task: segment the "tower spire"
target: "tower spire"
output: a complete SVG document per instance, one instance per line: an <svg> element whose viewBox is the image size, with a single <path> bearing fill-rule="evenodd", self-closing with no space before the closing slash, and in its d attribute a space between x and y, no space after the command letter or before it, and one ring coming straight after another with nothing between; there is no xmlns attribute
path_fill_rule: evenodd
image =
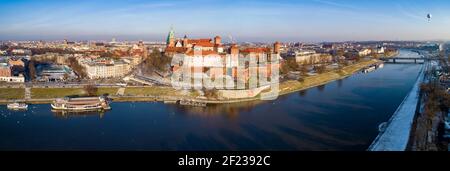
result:
<svg viewBox="0 0 450 171"><path fill-rule="evenodd" d="M173 28L173 27L172 25L166 41L167 45L169 45L174 42L175 38Z"/></svg>

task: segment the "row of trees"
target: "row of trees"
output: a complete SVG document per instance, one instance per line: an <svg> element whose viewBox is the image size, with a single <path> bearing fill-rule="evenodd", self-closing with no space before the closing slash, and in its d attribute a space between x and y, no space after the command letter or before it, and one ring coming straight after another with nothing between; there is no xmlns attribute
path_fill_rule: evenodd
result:
<svg viewBox="0 0 450 171"><path fill-rule="evenodd" d="M70 50L58 48L30 48L31 51L33 55L38 55L47 53L51 53L68 54L74 54L75 52Z"/></svg>
<svg viewBox="0 0 450 171"><path fill-rule="evenodd" d="M30 79L33 81L36 79L37 75L36 64L38 63L35 61L36 60L32 58L28 63L28 71Z"/></svg>
<svg viewBox="0 0 450 171"><path fill-rule="evenodd" d="M324 65L318 65L314 66L314 68L315 72L320 74L326 72L326 66Z"/></svg>
<svg viewBox="0 0 450 171"><path fill-rule="evenodd" d="M342 55L348 59L355 60L356 61L360 61L362 57L358 54L349 52L345 53L344 55Z"/></svg>
<svg viewBox="0 0 450 171"><path fill-rule="evenodd" d="M69 60L68 61L69 65L73 70L79 77L79 78L83 79L87 77L87 74L84 67L79 64L75 57L71 57L67 59Z"/></svg>
<svg viewBox="0 0 450 171"><path fill-rule="evenodd" d="M292 71L300 72L300 75L303 76L307 75L308 71L308 67L309 69L310 65L299 65L294 58L288 58L282 66L280 71L283 75L287 74ZM313 68L315 72L320 74L326 72L326 65L315 65Z"/></svg>
<svg viewBox="0 0 450 171"><path fill-rule="evenodd" d="M155 48L149 55L145 60L144 63L145 67L149 68L153 68L159 71L168 71L168 69L172 59L169 57L165 55L157 49Z"/></svg>
<svg viewBox="0 0 450 171"><path fill-rule="evenodd" d="M435 82L430 82L432 83L422 84L421 87L421 91L423 94L428 100L426 101L425 108L425 112L430 118L434 117L436 113L443 111L446 113L444 114L446 114L450 106L450 96L439 84Z"/></svg>
<svg viewBox="0 0 450 171"><path fill-rule="evenodd" d="M0 50L4 50L2 51L7 50L9 49L9 46L5 45L1 45L0 48Z"/></svg>
<svg viewBox="0 0 450 171"><path fill-rule="evenodd" d="M106 52L102 52L98 54L102 57L112 58L115 59L119 59L120 57L120 56L113 53L113 52L108 51Z"/></svg>
<svg viewBox="0 0 450 171"><path fill-rule="evenodd" d="M203 88L204 96L210 99L212 98L217 99L219 96L218 90L216 89L209 89Z"/></svg>
<svg viewBox="0 0 450 171"><path fill-rule="evenodd" d="M424 108L423 113L419 114L416 120L414 136L413 140L414 144L413 146L414 150L422 150L426 151L435 150L447 150L446 146L441 144L439 138L439 128L442 124L450 106L450 96L440 84L436 81L432 81L432 82L421 85L421 94L423 98L424 102Z"/></svg>
<svg viewBox="0 0 450 171"><path fill-rule="evenodd" d="M295 58L289 58L287 59L286 59L282 66L280 71L283 75L287 74L292 71L298 71L302 74L300 75L306 75L308 71L308 66L306 65L300 65L296 62Z"/></svg>
<svg viewBox="0 0 450 171"><path fill-rule="evenodd" d="M96 96L98 91L98 89L95 85L89 84L85 86L84 85L84 90L87 94L89 96Z"/></svg>

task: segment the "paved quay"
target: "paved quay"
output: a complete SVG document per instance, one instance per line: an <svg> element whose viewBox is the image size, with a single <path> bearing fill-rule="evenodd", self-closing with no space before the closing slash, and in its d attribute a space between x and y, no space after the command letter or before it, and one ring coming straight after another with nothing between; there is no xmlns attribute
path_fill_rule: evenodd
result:
<svg viewBox="0 0 450 171"><path fill-rule="evenodd" d="M413 124L415 116L418 103L420 99L419 95L421 83L424 81L424 74L426 70L424 66L418 76L417 80L414 85L412 89L387 123L385 130L380 133L372 143L368 149L368 151L405 151L409 142L410 134Z"/></svg>

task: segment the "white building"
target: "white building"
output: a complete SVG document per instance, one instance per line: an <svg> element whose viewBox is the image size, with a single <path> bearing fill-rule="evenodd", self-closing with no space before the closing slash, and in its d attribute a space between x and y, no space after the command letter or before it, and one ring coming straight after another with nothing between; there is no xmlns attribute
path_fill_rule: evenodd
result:
<svg viewBox="0 0 450 171"><path fill-rule="evenodd" d="M299 51L295 52L295 58L297 63L304 64L314 64L326 62L330 62L332 60L332 56L330 54L316 53L315 51L311 50L305 50L303 51Z"/></svg>
<svg viewBox="0 0 450 171"><path fill-rule="evenodd" d="M5 82L10 82L21 83L25 82L25 79L23 75L21 74L20 74L17 76L12 75L11 70L11 66L6 63L0 63L0 81Z"/></svg>
<svg viewBox="0 0 450 171"><path fill-rule="evenodd" d="M0 77L0 81L4 82L19 83L24 83L25 81L25 77L21 74L18 76L4 77Z"/></svg>
<svg viewBox="0 0 450 171"><path fill-rule="evenodd" d="M367 48L363 49L358 52L359 56L367 56L371 54L372 50ZM384 49L383 52L384 54Z"/></svg>
<svg viewBox="0 0 450 171"><path fill-rule="evenodd" d="M105 78L122 77L129 73L131 70L131 65L127 62L123 60L118 60L114 61L112 60L109 60L105 61L92 61L82 62L86 70L87 76L91 79Z"/></svg>
<svg viewBox="0 0 450 171"><path fill-rule="evenodd" d="M25 55L31 55L32 54L31 50L27 49L13 49L12 52L12 54Z"/></svg>
<svg viewBox="0 0 450 171"><path fill-rule="evenodd" d="M381 54L383 54L385 51L385 47L377 47L376 52L376 53Z"/></svg>

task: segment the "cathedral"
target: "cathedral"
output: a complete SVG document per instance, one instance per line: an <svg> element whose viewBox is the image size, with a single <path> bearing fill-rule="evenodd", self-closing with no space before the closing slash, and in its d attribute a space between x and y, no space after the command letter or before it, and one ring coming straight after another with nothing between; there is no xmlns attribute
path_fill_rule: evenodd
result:
<svg viewBox="0 0 450 171"><path fill-rule="evenodd" d="M224 53L224 49L222 44L221 43L221 37L219 36L214 37L214 39L202 38L204 39L188 39L186 35L181 39L176 39L174 33L173 29L172 28L167 37L165 54L169 56L173 56L173 55L178 53L187 54L193 54L195 50L196 51L201 51L203 55L204 54L222 54Z"/></svg>

